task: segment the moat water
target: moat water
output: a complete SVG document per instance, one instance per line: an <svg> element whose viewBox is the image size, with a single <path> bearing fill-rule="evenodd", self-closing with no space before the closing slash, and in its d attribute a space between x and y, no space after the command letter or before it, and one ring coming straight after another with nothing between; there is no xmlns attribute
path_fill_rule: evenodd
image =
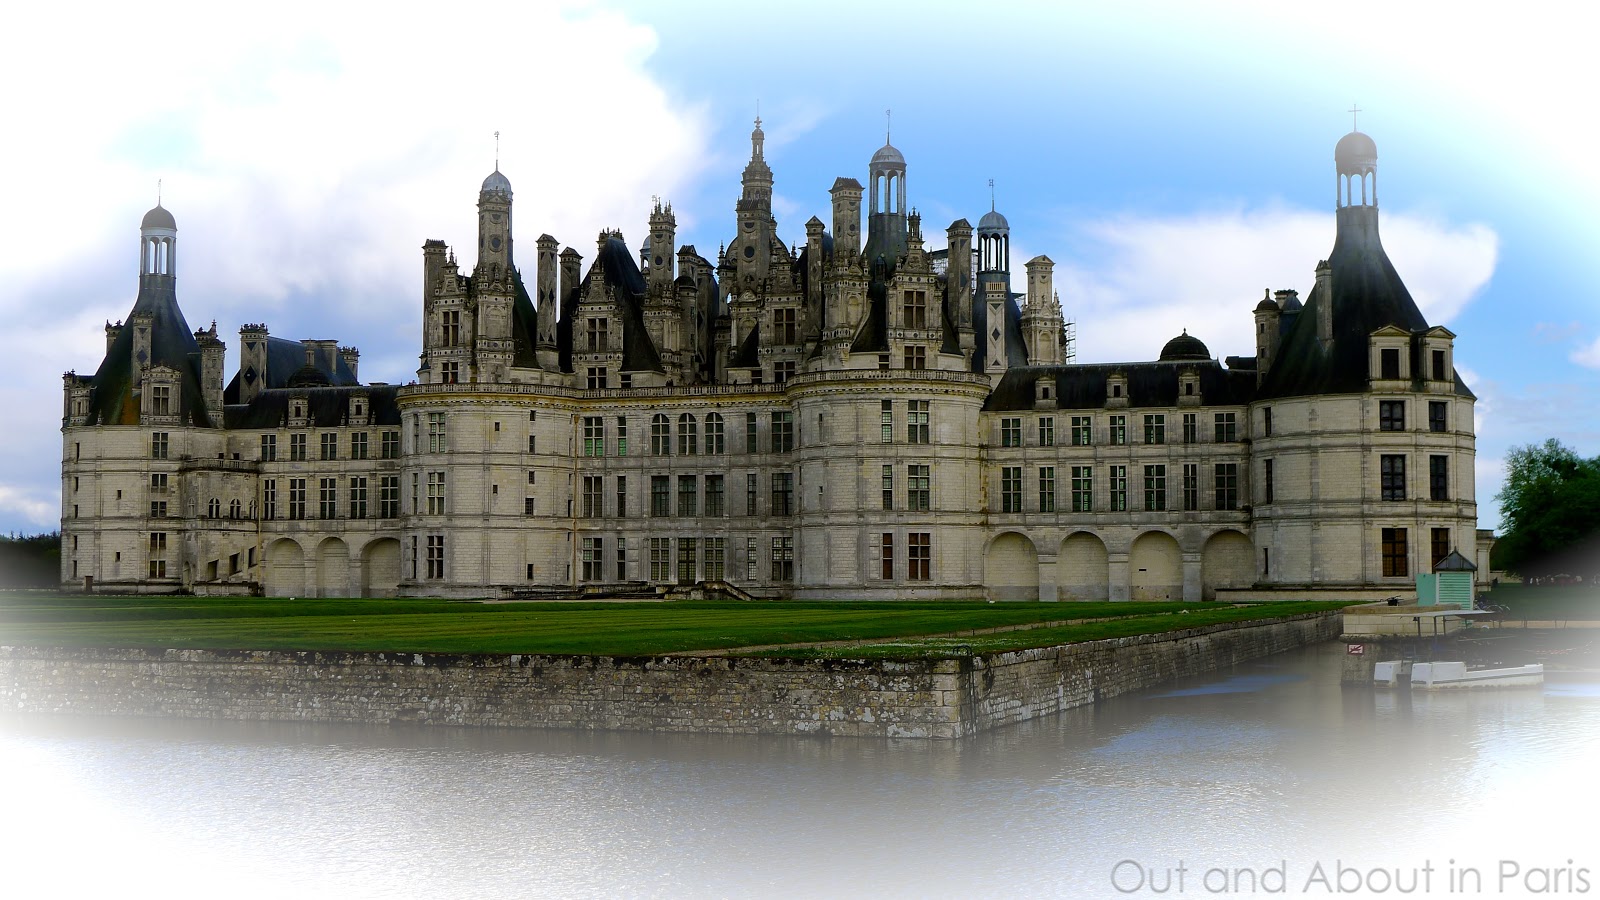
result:
<svg viewBox="0 0 1600 900"><path fill-rule="evenodd" d="M1329 643L959 742L611 734L29 717L0 719L0 882L30 889L6 895L228 897L790 896L847 895L1252 896L1402 896L1569 896L1600 893L1600 675L1553 675L1544 688L1463 694L1381 693L1340 687L1342 645Z"/></svg>

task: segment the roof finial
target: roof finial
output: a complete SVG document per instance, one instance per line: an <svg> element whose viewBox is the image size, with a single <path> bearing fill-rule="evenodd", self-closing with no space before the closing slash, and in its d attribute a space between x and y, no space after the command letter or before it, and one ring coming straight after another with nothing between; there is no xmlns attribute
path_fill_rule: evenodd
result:
<svg viewBox="0 0 1600 900"><path fill-rule="evenodd" d="M756 110L755 125L758 130L761 126L762 121L760 114L760 101L757 97L756 104Z"/></svg>
<svg viewBox="0 0 1600 900"><path fill-rule="evenodd" d="M500 133L498 130L494 132L495 146L495 159L494 170L498 172L499 148L499 143Z"/></svg>
<svg viewBox="0 0 1600 900"><path fill-rule="evenodd" d="M892 129L892 109L886 109L886 145L891 144L890 136Z"/></svg>
<svg viewBox="0 0 1600 900"><path fill-rule="evenodd" d="M1352 131L1358 131L1357 122L1357 114L1361 111L1353 102L1352 107L1349 111L1352 115Z"/></svg>
<svg viewBox="0 0 1600 900"><path fill-rule="evenodd" d="M158 200L157 207L161 206L162 198L162 179L158 178Z"/></svg>
<svg viewBox="0 0 1600 900"><path fill-rule="evenodd" d="M994 187L995 183L993 178L988 179L988 184L991 194L991 212L995 211L995 196Z"/></svg>

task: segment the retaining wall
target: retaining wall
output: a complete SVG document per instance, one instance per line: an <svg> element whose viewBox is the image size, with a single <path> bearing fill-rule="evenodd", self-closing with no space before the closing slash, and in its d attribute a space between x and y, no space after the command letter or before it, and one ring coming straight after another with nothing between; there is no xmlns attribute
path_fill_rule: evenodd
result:
<svg viewBox="0 0 1600 900"><path fill-rule="evenodd" d="M4 711L233 719L739 733L785 733L949 739L1049 714L1141 688L1336 637L1342 632L1338 611L956 659L911 661L795 660L722 657L621 657L99 649L0 647L0 709Z"/></svg>

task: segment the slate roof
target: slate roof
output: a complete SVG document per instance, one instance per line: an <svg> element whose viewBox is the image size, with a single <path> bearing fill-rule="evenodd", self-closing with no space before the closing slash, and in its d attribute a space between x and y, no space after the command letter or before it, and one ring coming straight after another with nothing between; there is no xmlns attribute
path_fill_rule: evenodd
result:
<svg viewBox="0 0 1600 900"><path fill-rule="evenodd" d="M249 404L232 404L225 407L224 420L228 429L269 429L286 426L290 398L305 397L308 401L308 422L311 427L334 428L349 425L350 396L359 393L366 393L369 405L369 423L375 426L400 426L401 418L396 400L398 387L393 385L346 385L342 386L298 389L275 389L264 391Z"/></svg>
<svg viewBox="0 0 1600 900"><path fill-rule="evenodd" d="M595 266L602 267L606 285L621 314L623 333L623 356L621 372L649 371L665 372L659 354L644 325L643 308L646 291L646 282L631 252L620 239L613 237L607 241L580 285L563 299L558 327L558 344L563 371L571 372L574 340L573 328L583 290L590 284Z"/></svg>
<svg viewBox="0 0 1600 900"><path fill-rule="evenodd" d="M1027 365L1026 347L1020 323L1021 311L1016 301L1022 295L1008 291L1008 299L1005 305L1005 321L1003 326L1005 331L1008 368ZM984 291L986 284L981 282L976 285L973 297L973 325L975 336L975 350L970 371L981 373L986 372L987 360L987 337L989 330L987 318L987 304Z"/></svg>
<svg viewBox="0 0 1600 900"><path fill-rule="evenodd" d="M137 363L152 366L165 366L181 373L177 413L181 424L209 427L200 378L200 349L177 303L174 276L143 274L135 303L118 337L114 340L93 377L86 425L138 425L139 405L133 394L138 378L133 352L135 332L134 317L146 313L151 317L149 359Z"/></svg>
<svg viewBox="0 0 1600 900"><path fill-rule="evenodd" d="M306 346L300 342L269 335L266 339L267 368L263 390L283 389L289 386L290 380L306 366ZM330 369L325 359L317 358L314 365L326 377L332 386L359 385L359 380L340 355L336 353L334 366ZM240 402L241 372L237 372L224 389L224 404L236 404Z"/></svg>
<svg viewBox="0 0 1600 900"><path fill-rule="evenodd" d="M1329 285L1320 284L1312 290L1302 310L1286 325L1280 347L1260 389L1262 399L1315 395L1359 393L1369 388L1369 336L1381 327L1393 325L1412 333L1412 359L1420 361L1421 336L1429 327L1385 252L1379 238L1376 207L1347 207L1337 210L1338 228L1335 245L1328 260L1331 276ZM1326 348L1317 337L1317 322L1323 308L1331 304L1333 339ZM1457 373L1453 373L1457 395L1474 396ZM1414 365L1415 387L1420 390L1426 366Z"/></svg>
<svg viewBox="0 0 1600 900"><path fill-rule="evenodd" d="M1011 367L989 396L983 408L987 411L1030 410L1034 408L1036 383L1041 378L1054 378L1056 403L1059 409L1102 409L1106 406L1108 378L1114 374L1124 375L1129 408L1170 408L1178 405L1181 372L1191 370L1196 373L1203 406L1228 406L1249 404L1255 397L1255 372L1230 370L1213 361L1150 362Z"/></svg>

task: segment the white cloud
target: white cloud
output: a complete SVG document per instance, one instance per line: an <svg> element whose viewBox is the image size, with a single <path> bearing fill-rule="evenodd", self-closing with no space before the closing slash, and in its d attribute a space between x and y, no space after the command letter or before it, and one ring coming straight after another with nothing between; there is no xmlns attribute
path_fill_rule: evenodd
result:
<svg viewBox="0 0 1600 900"><path fill-rule="evenodd" d="M59 524L61 511L58 499L54 494L32 485L20 485L0 483L0 515L6 523L8 530L18 528L23 522L42 530L55 530Z"/></svg>
<svg viewBox="0 0 1600 900"><path fill-rule="evenodd" d="M1573 363L1590 368L1600 369L1600 338L1596 338L1593 342L1574 351L1570 354L1569 358Z"/></svg>
<svg viewBox="0 0 1600 900"><path fill-rule="evenodd" d="M1065 263L1058 260L1057 284L1067 316L1077 319L1079 358L1082 362L1152 359L1165 341L1185 329L1206 342L1215 356L1254 355L1251 311L1266 290L1296 289L1304 300L1314 282L1314 266L1332 250L1334 227L1331 214L1277 206L1171 216L1132 215L1091 221L1070 229L1065 239L1072 248ZM1385 248L1429 323L1448 324L1488 282L1496 264L1498 237L1482 224L1453 225L1393 212L1384 217Z"/></svg>

